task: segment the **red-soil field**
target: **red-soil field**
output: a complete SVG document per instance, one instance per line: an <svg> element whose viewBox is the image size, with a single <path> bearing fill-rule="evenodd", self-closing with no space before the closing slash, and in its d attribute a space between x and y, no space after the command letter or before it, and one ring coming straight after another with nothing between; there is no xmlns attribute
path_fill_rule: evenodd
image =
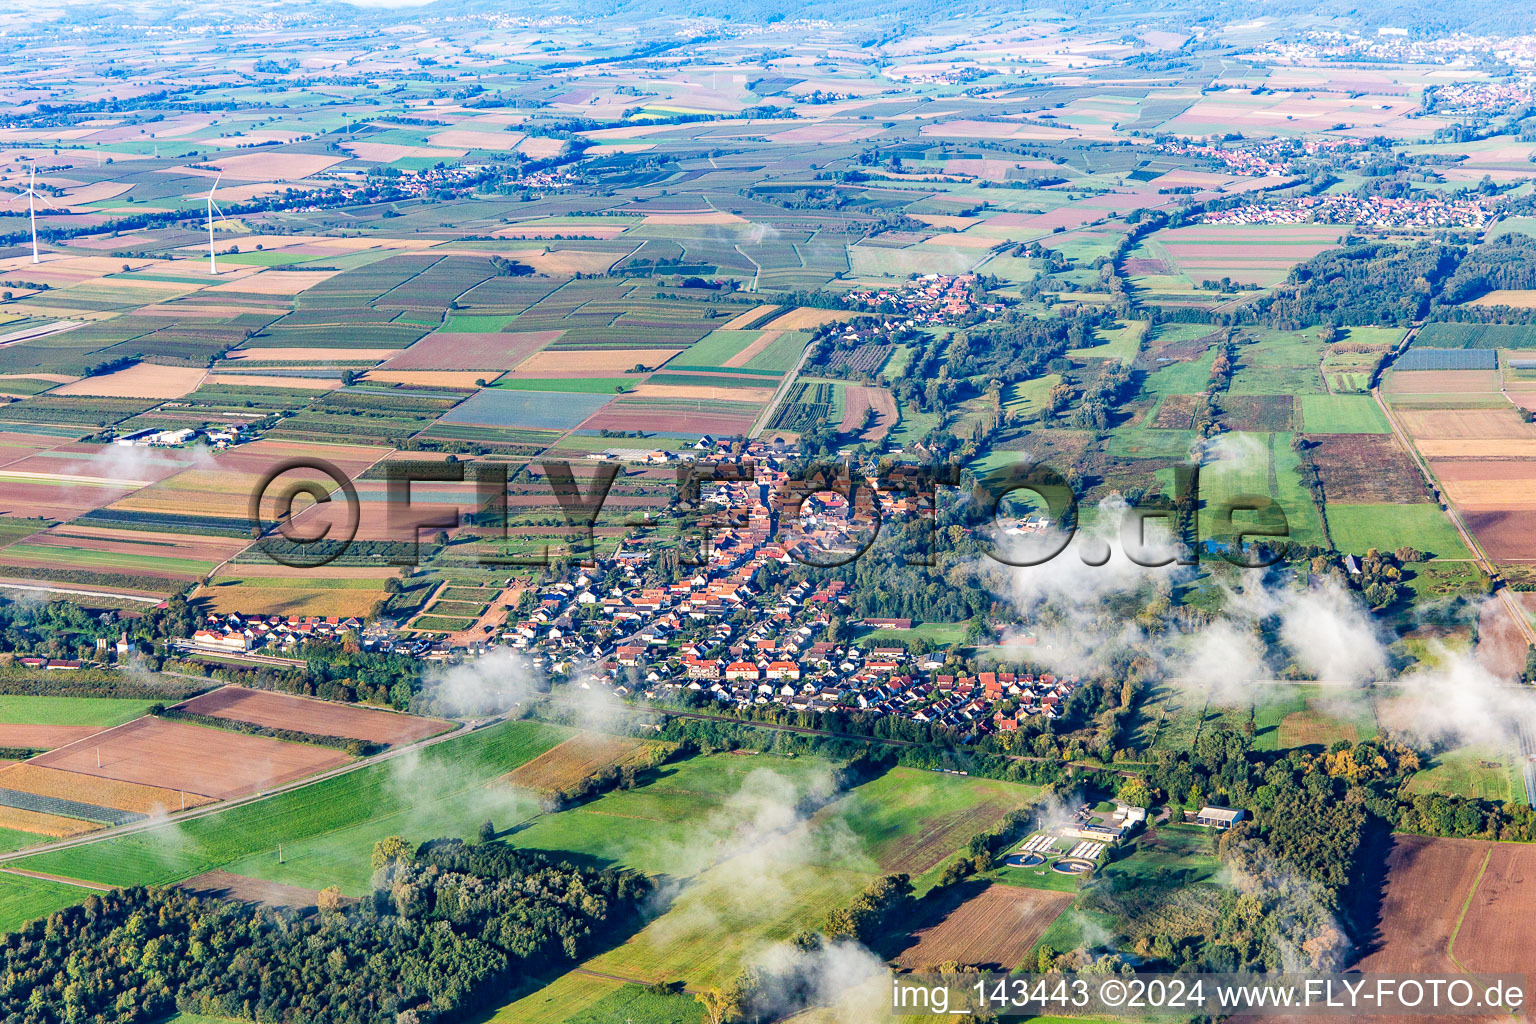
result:
<svg viewBox="0 0 1536 1024"><path fill-rule="evenodd" d="M1451 951L1457 961L1472 971L1496 973L1515 973L1528 971L1531 961L1531 951L1536 945L1536 856L1536 846L1510 843L1480 844L1491 849L1485 867Z"/></svg>
<svg viewBox="0 0 1536 1024"><path fill-rule="evenodd" d="M119 500L133 491L131 487L73 483L63 480L46 482L7 482L0 498L0 514L24 518L48 518L56 520L70 519Z"/></svg>
<svg viewBox="0 0 1536 1024"><path fill-rule="evenodd" d="M1320 469L1328 501L1340 504L1413 504L1428 501L1430 497L1417 466L1391 435L1351 434L1315 434L1308 437L1316 443L1310 454Z"/></svg>
<svg viewBox="0 0 1536 1024"><path fill-rule="evenodd" d="M359 496L358 517L354 539L365 542L387 540L409 543L414 539L428 540L439 527L427 525L418 535L415 526L460 513L476 512L480 506L475 479L471 473L466 473L465 482L416 482L412 484L409 503L388 501L388 484L365 479L354 483ZM331 502L304 506L292 519L295 536L318 537L327 526L337 535L341 535L352 514L343 496L336 496Z"/></svg>
<svg viewBox="0 0 1536 1024"><path fill-rule="evenodd" d="M1353 968L1365 973L1398 974L1460 973L1447 952L1448 942L1490 844L1474 840L1396 836L1388 853L1385 887L1381 893L1374 934L1362 938L1362 955Z"/></svg>
<svg viewBox="0 0 1536 1024"><path fill-rule="evenodd" d="M883 439L897 422L897 410L894 397L888 389L861 385L847 385L845 389L845 412L839 427L839 431L850 432L860 425L866 408L873 408L876 414L871 426L862 435L863 440L874 441Z"/></svg>
<svg viewBox="0 0 1536 1024"><path fill-rule="evenodd" d="M1372 934L1364 939L1360 958L1348 968L1349 973L1452 977L1469 971L1517 973L1525 972L1536 933L1536 901L1529 884L1536 870L1536 847L1465 839L1394 836L1386 861L1387 873ZM1508 1015L1468 1016L1415 1016L1359 1015L1347 1019L1368 1024L1400 1024L1407 1019L1420 1024L1479 1024L1512 1019ZM1230 1018L1242 1024L1306 1024L1318 1017L1259 1013ZM1356 907L1356 918L1369 916Z"/></svg>
<svg viewBox="0 0 1536 1024"><path fill-rule="evenodd" d="M1008 970L1019 965L1046 929L1074 898L1074 894L998 884L992 884L951 911L941 921L922 929L914 935L915 942L900 953L896 961L901 967L922 970L949 961Z"/></svg>
<svg viewBox="0 0 1536 1024"><path fill-rule="evenodd" d="M609 429L613 430L722 435L745 433L751 426L754 417L719 413L627 407L617 402L590 417L580 425L580 429L589 430Z"/></svg>
<svg viewBox="0 0 1536 1024"><path fill-rule="evenodd" d="M319 459L329 463L349 479L354 479L391 451L387 448L261 439L215 455L210 466L190 469L135 493L116 507L123 510L184 514L193 509L197 514L244 518L248 513L249 498L262 476L290 464L293 459ZM291 469L269 485L261 513L266 517L274 516L275 496L301 480L315 481L330 490L339 486L319 470ZM309 499L302 496L295 504L295 509L307 507Z"/></svg>
<svg viewBox="0 0 1536 1024"><path fill-rule="evenodd" d="M1497 393L1500 389L1499 373L1495 370L1400 370L1387 373L1381 389L1389 396L1427 394L1458 394Z"/></svg>
<svg viewBox="0 0 1536 1024"><path fill-rule="evenodd" d="M570 789L589 776L607 767L619 767L637 760L650 746L641 740L587 733L581 733L561 743L552 749L501 777L501 782L538 792L557 793Z"/></svg>
<svg viewBox="0 0 1536 1024"><path fill-rule="evenodd" d="M1478 623L1475 656L1484 669L1508 682L1517 682L1524 669L1527 650L1527 643L1522 632L1510 613L1508 606L1501 600L1486 600L1480 609Z"/></svg>
<svg viewBox="0 0 1536 1024"><path fill-rule="evenodd" d="M39 756L30 763L98 777L172 789L223 799L261 791L348 763L350 759L341 751L304 743L293 743L157 718L142 718Z"/></svg>
<svg viewBox="0 0 1536 1024"><path fill-rule="evenodd" d="M1532 484L1536 484L1536 467L1525 461L1471 460L1437 460L1431 460L1431 467L1442 486L1445 494L1461 511L1465 523L1491 558L1496 561L1520 561L1536 559L1536 534L1529 528L1536 505Z"/></svg>
<svg viewBox="0 0 1536 1024"><path fill-rule="evenodd" d="M0 747L40 750L49 750L60 747L103 731L100 726L73 726L0 723Z"/></svg>
<svg viewBox="0 0 1536 1024"><path fill-rule="evenodd" d="M448 722L379 710L333 703L321 700L235 686L226 686L192 699L178 706L187 712L260 725L265 727L322 735L340 736L376 743L394 745L413 742L443 732L452 727Z"/></svg>

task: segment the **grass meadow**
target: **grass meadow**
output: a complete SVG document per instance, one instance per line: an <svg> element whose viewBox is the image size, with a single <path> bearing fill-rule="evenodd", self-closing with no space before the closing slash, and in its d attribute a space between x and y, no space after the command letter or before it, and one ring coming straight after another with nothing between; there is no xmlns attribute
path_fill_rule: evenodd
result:
<svg viewBox="0 0 1536 1024"><path fill-rule="evenodd" d="M73 697L26 695L0 695L0 723L19 724L112 727L141 716L156 701L118 698Z"/></svg>
<svg viewBox="0 0 1536 1024"><path fill-rule="evenodd" d="M406 821L412 808L440 807L568 738L570 730L534 723L520 722L501 725L450 740L267 799L143 832L27 858L16 866L45 873L114 885L145 885L175 881L268 851L283 843L285 860L290 845L314 840L385 817L392 826ZM303 869L301 864L281 880L298 879ZM430 823L442 827L445 812ZM486 815L480 814L471 827L477 827Z"/></svg>

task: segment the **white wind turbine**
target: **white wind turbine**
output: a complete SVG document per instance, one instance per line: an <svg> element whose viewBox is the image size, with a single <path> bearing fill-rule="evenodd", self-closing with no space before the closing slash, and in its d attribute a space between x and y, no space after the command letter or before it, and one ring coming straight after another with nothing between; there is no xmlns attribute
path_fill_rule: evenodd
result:
<svg viewBox="0 0 1536 1024"><path fill-rule="evenodd" d="M37 239L37 233L35 211L35 202L40 200L51 209L56 209L51 202L36 190L36 173L34 164L31 169L31 177L29 185L25 192L12 197L7 204L13 203L23 195L28 198L32 240L32 263L37 265L40 261Z"/></svg>
<svg viewBox="0 0 1536 1024"><path fill-rule="evenodd" d="M215 203L213 197L218 184L222 176L221 170L217 176L207 195L207 222L209 245L210 275L217 275L217 271L214 244L214 228L213 215L217 209L221 220L225 219L223 212Z"/></svg>

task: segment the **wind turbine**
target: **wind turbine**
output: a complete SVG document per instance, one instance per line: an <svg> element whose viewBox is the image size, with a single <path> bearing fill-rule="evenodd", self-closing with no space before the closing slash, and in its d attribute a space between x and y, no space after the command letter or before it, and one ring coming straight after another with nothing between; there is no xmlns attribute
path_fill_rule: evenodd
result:
<svg viewBox="0 0 1536 1024"><path fill-rule="evenodd" d="M218 184L222 176L222 170L217 176L207 195L207 222L209 242L210 275L218 275L214 246L214 230L213 213L217 210L221 220L225 219L223 212L214 202L213 197Z"/></svg>
<svg viewBox="0 0 1536 1024"><path fill-rule="evenodd" d="M52 209L57 208L36 190L36 173L34 164L31 169L31 177L29 185L25 192L12 197L7 204L13 203L24 194L29 200L29 216L31 225L32 243L32 263L36 264L40 262L37 239L37 233L35 213L35 201L41 199L45 205Z"/></svg>

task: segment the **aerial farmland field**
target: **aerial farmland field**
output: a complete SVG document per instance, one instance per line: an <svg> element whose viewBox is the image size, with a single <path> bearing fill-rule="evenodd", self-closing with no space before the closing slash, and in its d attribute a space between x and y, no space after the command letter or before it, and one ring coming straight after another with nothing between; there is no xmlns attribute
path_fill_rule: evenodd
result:
<svg viewBox="0 0 1536 1024"><path fill-rule="evenodd" d="M291 696L230 686L201 695L176 707L181 711L298 732L352 738L387 745L414 742L450 729L448 722L308 700Z"/></svg>
<svg viewBox="0 0 1536 1024"><path fill-rule="evenodd" d="M276 843L290 844L281 875L302 883L305 870L321 872L322 885L367 878L366 852L373 840L389 834L417 813L430 828L440 826L431 808L445 797L471 797L504 765L531 758L566 738L563 730L519 724L479 732L460 741L462 746L436 746L426 749L402 778L388 761L211 816L77 848L30 857L17 866L112 885L152 884L185 878L259 854L269 854L276 863ZM459 814L462 830L470 832L497 802L480 799L446 804L443 815ZM310 862L301 855L306 848L341 842L347 828L363 832L353 840L356 857L341 861L323 855Z"/></svg>
<svg viewBox="0 0 1536 1024"><path fill-rule="evenodd" d="M918 933L916 943L901 952L900 963L921 971L949 961L994 965L1001 969L1008 969L1021 963L1057 915L1073 899L1070 894L1008 886L993 883L959 906L940 922Z"/></svg>
<svg viewBox="0 0 1536 1024"><path fill-rule="evenodd" d="M172 790L222 799L272 786L346 763L346 756L321 748L245 736L203 727L155 719L142 719L55 750L30 763L114 781L163 786Z"/></svg>

